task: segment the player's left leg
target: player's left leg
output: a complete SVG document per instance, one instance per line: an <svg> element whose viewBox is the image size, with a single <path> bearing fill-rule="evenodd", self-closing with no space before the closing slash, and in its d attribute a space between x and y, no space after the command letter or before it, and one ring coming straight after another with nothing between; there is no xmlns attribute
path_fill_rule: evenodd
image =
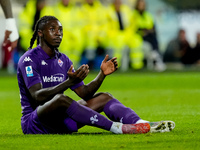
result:
<svg viewBox="0 0 200 150"><path fill-rule="evenodd" d="M155 132L168 132L172 131L175 127L175 123L172 121L168 121L150 122L142 119L131 109L126 107L117 100L116 99L112 99L105 105L104 110L105 114L112 120L117 121L119 121L124 124L132 124L145 123L149 123L151 127L150 132L154 133Z"/></svg>
<svg viewBox="0 0 200 150"><path fill-rule="evenodd" d="M175 125L176 124L172 121L168 121L152 122L147 121L142 119L131 109L125 106L111 95L112 94L106 93L98 93L91 99L87 101L82 100L78 101L78 103L90 108L100 113L100 112L104 111L108 118L116 122L120 122L124 124L132 124L145 123L149 123L151 126L151 132L168 132L174 129Z"/></svg>

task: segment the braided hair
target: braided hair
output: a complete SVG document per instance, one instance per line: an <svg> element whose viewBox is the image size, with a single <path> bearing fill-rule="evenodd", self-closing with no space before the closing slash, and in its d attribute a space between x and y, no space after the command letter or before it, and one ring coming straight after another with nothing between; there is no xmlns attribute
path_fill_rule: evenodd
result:
<svg viewBox="0 0 200 150"><path fill-rule="evenodd" d="M37 22L35 26L34 32L32 37L30 41L30 45L28 49L30 49L28 50L32 49L32 47L36 39L37 39L37 45L39 45L39 41L38 30L42 30L44 26L48 21L53 20L58 20L56 17L52 16L45 16L41 18L37 21Z"/></svg>

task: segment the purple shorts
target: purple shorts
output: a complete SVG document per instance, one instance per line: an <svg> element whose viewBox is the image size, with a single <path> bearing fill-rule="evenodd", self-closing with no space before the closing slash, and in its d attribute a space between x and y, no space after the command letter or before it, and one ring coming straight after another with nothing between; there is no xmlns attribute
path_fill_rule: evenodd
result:
<svg viewBox="0 0 200 150"><path fill-rule="evenodd" d="M66 119L61 121L57 123L55 129L53 126L53 128L47 125L45 125L40 121L38 116L37 113L37 109L34 110L34 111L26 115L22 116L21 120L21 124L22 130L24 134L68 134L73 132L77 132L78 130L77 123L73 120L70 118L66 118Z"/></svg>

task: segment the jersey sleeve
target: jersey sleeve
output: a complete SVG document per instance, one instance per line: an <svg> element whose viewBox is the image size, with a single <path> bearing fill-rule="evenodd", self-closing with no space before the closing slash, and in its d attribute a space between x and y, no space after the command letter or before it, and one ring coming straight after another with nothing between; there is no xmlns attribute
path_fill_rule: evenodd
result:
<svg viewBox="0 0 200 150"><path fill-rule="evenodd" d="M19 65L21 72L22 75L27 88L29 89L32 86L38 83L42 83L41 76L40 78L38 67L37 69L36 61L35 63L31 57L25 57L23 61L21 61L20 66Z"/></svg>
<svg viewBox="0 0 200 150"><path fill-rule="evenodd" d="M75 89L85 84L84 83L83 81L70 87L70 89L74 91Z"/></svg>

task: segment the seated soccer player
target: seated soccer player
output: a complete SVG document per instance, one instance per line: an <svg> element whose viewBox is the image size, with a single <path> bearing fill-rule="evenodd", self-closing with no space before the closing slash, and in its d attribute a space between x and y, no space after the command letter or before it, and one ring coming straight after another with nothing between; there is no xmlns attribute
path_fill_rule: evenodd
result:
<svg viewBox="0 0 200 150"><path fill-rule="evenodd" d="M164 132L171 131L175 126L174 122L170 121L165 121L153 123L143 120L131 109L126 107L116 99L110 93L96 93L106 76L116 71L118 67L118 64L115 57L109 60L107 54L102 62L98 76L92 81L86 85L82 82L89 73L89 66L85 64L75 71L69 58L65 55L61 53L57 49L61 43L63 34L62 30L62 26L58 19L52 16L44 16L37 22L33 36L31 40L29 50L20 58L17 75L20 92L22 111L21 125L24 134L64 134L76 132L85 125L95 126L117 134L131 134L153 132ZM82 100L76 101L68 96L62 93L69 88L74 91ZM37 38L37 47L32 49L32 45ZM105 112L109 119L99 113L101 112Z"/></svg>

